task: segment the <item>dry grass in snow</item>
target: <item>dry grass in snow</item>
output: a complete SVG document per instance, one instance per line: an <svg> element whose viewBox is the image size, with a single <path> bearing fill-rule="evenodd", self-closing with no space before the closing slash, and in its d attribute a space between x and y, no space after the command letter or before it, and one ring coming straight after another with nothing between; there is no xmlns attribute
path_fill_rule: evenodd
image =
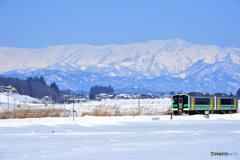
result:
<svg viewBox="0 0 240 160"><path fill-rule="evenodd" d="M89 111L83 111L82 117L83 116L87 116L85 115L92 116L129 116L146 115L169 115L170 113L170 108L167 109L167 110L164 108L143 108L145 107L138 108L140 107L130 108L122 109L119 107L113 106L115 107L102 105L97 105L93 110Z"/></svg>
<svg viewBox="0 0 240 160"><path fill-rule="evenodd" d="M0 119L4 119L21 118L36 118L51 117L66 117L70 116L71 111L65 111L65 116L63 114L63 110L60 108L50 107L44 108L40 108L26 107L24 108L4 108L0 109Z"/></svg>

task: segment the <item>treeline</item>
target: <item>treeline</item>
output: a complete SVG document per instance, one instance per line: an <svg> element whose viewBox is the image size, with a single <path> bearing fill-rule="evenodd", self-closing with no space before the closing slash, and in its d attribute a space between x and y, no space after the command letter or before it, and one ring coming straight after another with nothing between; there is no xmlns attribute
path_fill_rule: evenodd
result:
<svg viewBox="0 0 240 160"><path fill-rule="evenodd" d="M29 77L25 80L21 80L17 78L5 77L0 77L0 85L3 86L8 86L10 85L16 88L19 94L25 95L29 95L29 96L41 99L42 98L45 96L47 96L51 97L54 101L58 99L60 92L60 91L57 84L54 82L49 85L47 85L43 76L39 76L41 77L39 79L36 75L35 77Z"/></svg>
<svg viewBox="0 0 240 160"><path fill-rule="evenodd" d="M93 85L90 89L90 95L89 96L90 100L95 99L95 95L101 94L102 93L111 94L115 93L114 92L113 86L112 88L110 84L108 87L104 86L100 86L96 85L94 87Z"/></svg>

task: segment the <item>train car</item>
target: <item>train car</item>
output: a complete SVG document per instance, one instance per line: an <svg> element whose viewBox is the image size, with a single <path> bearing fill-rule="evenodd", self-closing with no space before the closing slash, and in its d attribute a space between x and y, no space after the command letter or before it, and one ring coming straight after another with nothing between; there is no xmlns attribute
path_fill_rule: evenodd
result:
<svg viewBox="0 0 240 160"><path fill-rule="evenodd" d="M202 114L206 111L208 111L211 113L236 113L238 109L238 100L237 96L223 94L221 93L217 93L213 95L208 94L210 93L201 94L203 93L191 92L187 94L180 93L172 96L172 106L173 112L175 115L190 114Z"/></svg>
<svg viewBox="0 0 240 160"><path fill-rule="evenodd" d="M190 92L189 94L188 92L190 105L189 110L189 114L202 114L207 110L209 110L211 112L214 108L214 96L209 94L210 93L207 93L203 94L194 92Z"/></svg>
<svg viewBox="0 0 240 160"><path fill-rule="evenodd" d="M216 93L215 95L214 93L215 101L215 105L214 112L217 113L236 113L238 108L238 97L236 96L223 94L221 93Z"/></svg>

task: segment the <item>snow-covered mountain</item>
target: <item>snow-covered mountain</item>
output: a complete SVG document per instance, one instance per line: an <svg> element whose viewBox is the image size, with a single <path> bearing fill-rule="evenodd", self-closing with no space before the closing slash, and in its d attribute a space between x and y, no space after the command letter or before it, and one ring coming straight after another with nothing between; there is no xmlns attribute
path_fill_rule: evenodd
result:
<svg viewBox="0 0 240 160"><path fill-rule="evenodd" d="M155 40L144 43L133 43L125 45L110 45L104 46L78 45L65 45L45 48L43 49L29 49L4 47L0 47L0 72L2 75L23 78L30 76L39 76L42 74L48 82L56 81L62 90L68 88L75 90L88 90L91 86L96 84L101 85L111 85L116 89L126 88L127 89L145 89L157 91L167 91L171 90L178 91L182 90L186 92L190 91L213 92L235 92L240 86L240 49L231 47L223 48L211 45L197 45L189 43L179 39L171 40Z"/></svg>

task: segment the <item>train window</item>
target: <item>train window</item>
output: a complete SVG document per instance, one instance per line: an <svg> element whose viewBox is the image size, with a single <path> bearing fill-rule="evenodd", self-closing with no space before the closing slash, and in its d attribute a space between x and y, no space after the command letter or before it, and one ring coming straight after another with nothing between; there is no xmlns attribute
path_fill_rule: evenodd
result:
<svg viewBox="0 0 240 160"><path fill-rule="evenodd" d="M178 99L177 98L173 98L173 102L174 104L178 104Z"/></svg>
<svg viewBox="0 0 240 160"><path fill-rule="evenodd" d="M195 98L195 104L198 105L210 105L210 98Z"/></svg>
<svg viewBox="0 0 240 160"><path fill-rule="evenodd" d="M184 97L183 99L183 103L186 104L188 104L188 97Z"/></svg>
<svg viewBox="0 0 240 160"><path fill-rule="evenodd" d="M233 105L233 100L231 99L221 99L221 105Z"/></svg>

